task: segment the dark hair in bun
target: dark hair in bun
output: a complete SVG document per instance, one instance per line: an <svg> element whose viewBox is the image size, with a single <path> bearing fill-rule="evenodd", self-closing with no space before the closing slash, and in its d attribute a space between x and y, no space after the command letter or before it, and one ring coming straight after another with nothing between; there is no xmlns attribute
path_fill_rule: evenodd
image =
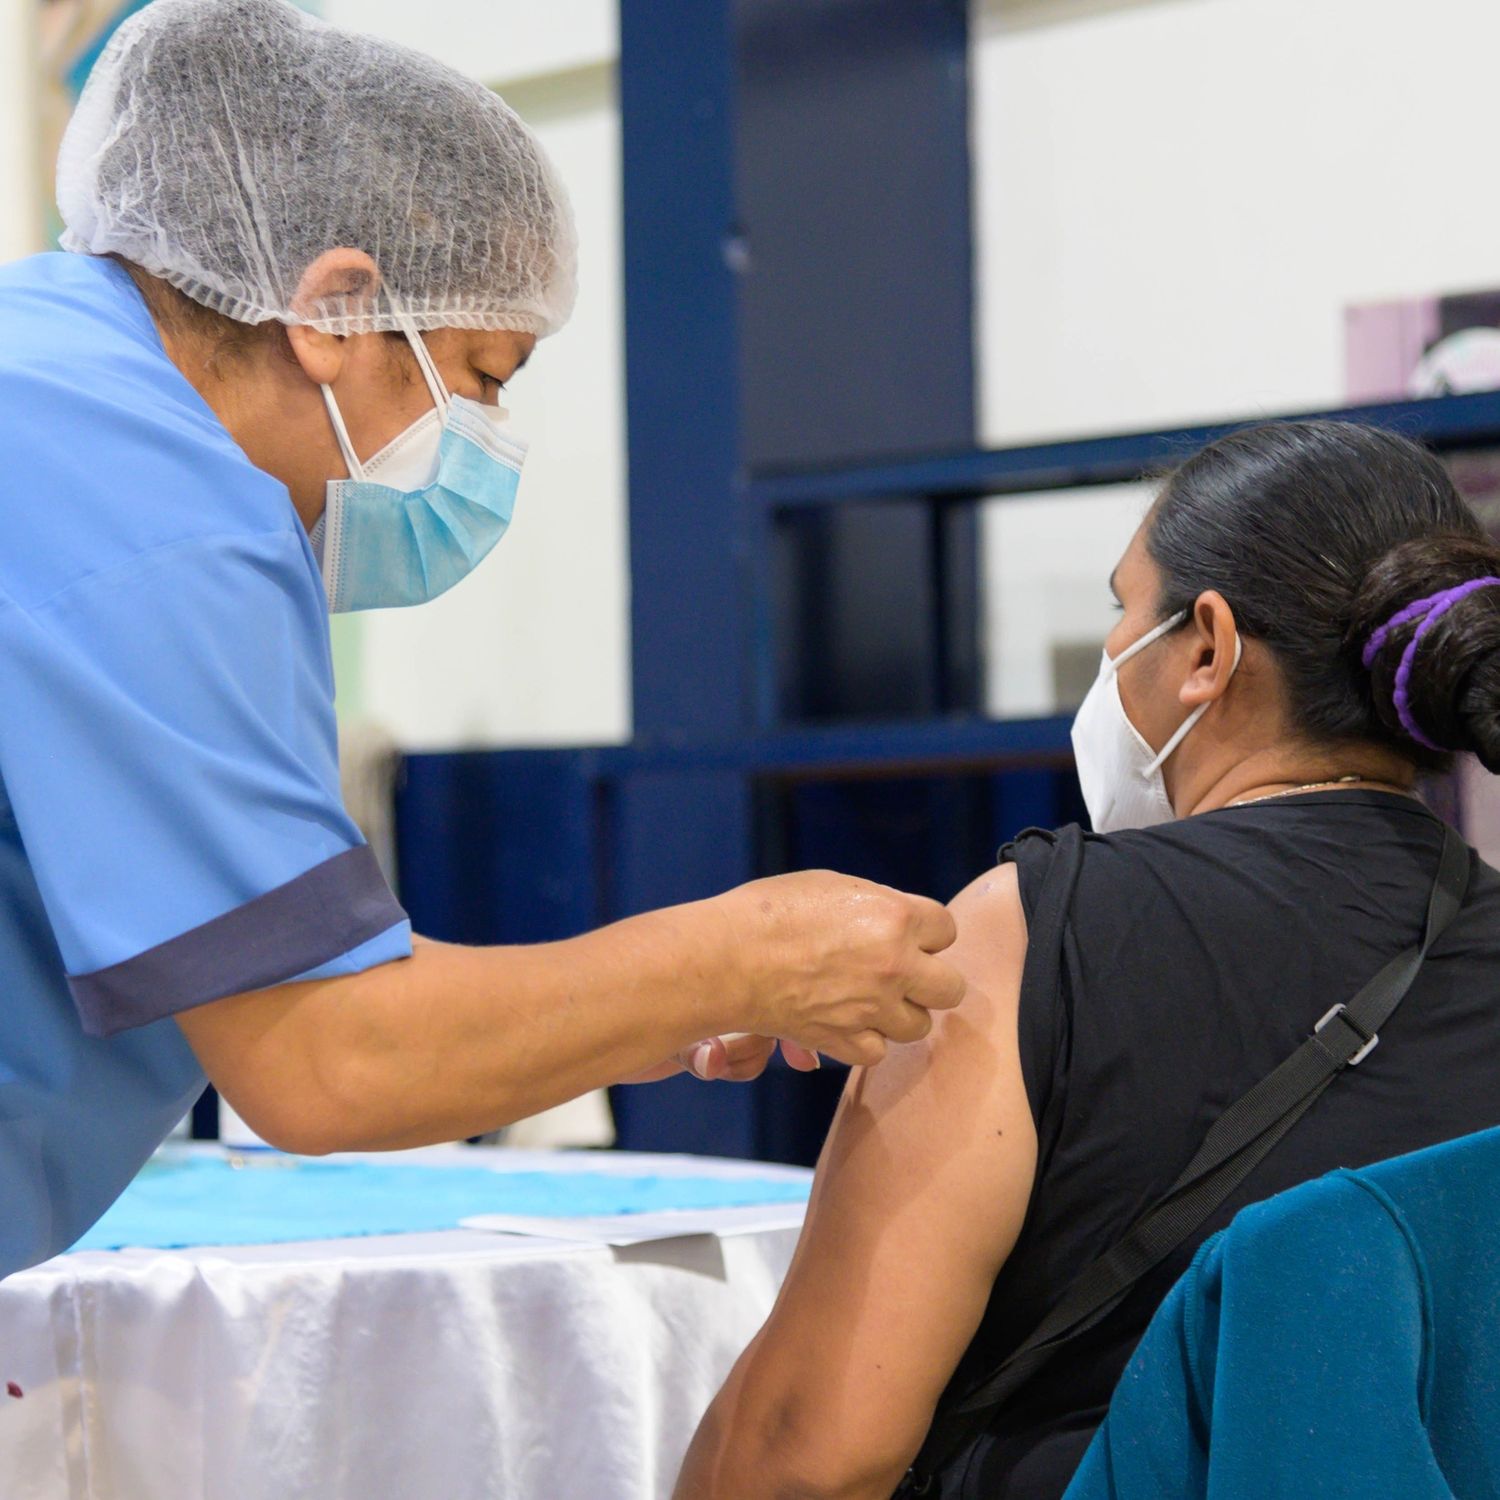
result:
<svg viewBox="0 0 1500 1500"><path fill-rule="evenodd" d="M1397 665L1423 620L1414 618L1390 631L1366 668L1362 658L1372 635L1413 603L1479 578L1500 575L1500 548L1490 542L1438 459L1419 445L1388 432L1340 421L1275 423L1239 431L1209 446L1170 475L1146 523L1146 548L1162 573L1161 618L1189 608L1205 590L1217 590L1229 601L1243 634L1269 646L1283 671L1292 718L1310 742L1372 742L1393 749L1423 769L1440 769L1453 751L1473 751L1491 771L1500 771L1500 586L1479 588L1452 604L1426 630L1414 655L1405 698L1408 724L1439 749L1428 749L1408 732L1395 699Z"/></svg>
<svg viewBox="0 0 1500 1500"><path fill-rule="evenodd" d="M1406 699L1407 717L1429 741L1445 749L1474 752L1491 772L1500 771L1500 584L1475 591L1435 617L1414 652ZM1351 620L1351 639L1360 646L1414 600L1429 598L1471 580L1500 575L1500 551L1487 539L1451 534L1412 540L1391 550L1374 563L1356 599ZM1405 733L1395 701L1396 670L1423 619L1414 618L1392 630L1370 664L1375 705L1387 727L1397 734Z"/></svg>

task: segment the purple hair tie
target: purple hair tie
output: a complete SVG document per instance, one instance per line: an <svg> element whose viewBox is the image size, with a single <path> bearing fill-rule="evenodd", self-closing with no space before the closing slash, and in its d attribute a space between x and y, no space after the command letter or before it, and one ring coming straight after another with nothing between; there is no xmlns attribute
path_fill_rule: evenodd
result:
<svg viewBox="0 0 1500 1500"><path fill-rule="evenodd" d="M1371 635L1362 654L1363 665L1369 670L1392 632L1415 619L1421 618L1421 622L1404 650L1395 675L1393 699L1399 721L1408 735L1419 744L1440 754L1443 748L1435 744L1420 730L1410 712L1409 686L1416 653L1421 641L1432 625L1457 603L1480 589L1500 585L1500 577L1487 575L1441 591L1407 605Z"/></svg>

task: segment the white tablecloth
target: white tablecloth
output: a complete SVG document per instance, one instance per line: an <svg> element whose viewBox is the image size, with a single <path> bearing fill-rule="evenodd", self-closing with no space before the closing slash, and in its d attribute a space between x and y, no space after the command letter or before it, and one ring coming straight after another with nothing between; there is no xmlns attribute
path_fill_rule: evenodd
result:
<svg viewBox="0 0 1500 1500"><path fill-rule="evenodd" d="M639 1500L668 1496L682 1455L700 1414L767 1313L795 1247L796 1230L778 1229L616 1248L461 1231L258 1247L68 1255L0 1282L0 1500ZM498 1152L483 1157L515 1171L570 1170L776 1176L792 1169L676 1158ZM11 1380L25 1392L20 1400L3 1394ZM473 1152L448 1158L478 1164Z"/></svg>

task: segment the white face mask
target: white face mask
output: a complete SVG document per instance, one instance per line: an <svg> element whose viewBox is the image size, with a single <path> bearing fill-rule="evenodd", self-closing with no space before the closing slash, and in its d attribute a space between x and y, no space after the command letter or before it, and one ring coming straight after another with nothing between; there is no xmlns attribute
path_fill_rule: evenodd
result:
<svg viewBox="0 0 1500 1500"><path fill-rule="evenodd" d="M1118 672L1122 665L1187 620L1188 611L1182 611L1157 626L1112 660L1105 651L1099 675L1079 709L1071 732L1079 779L1094 831L1102 833L1154 826L1174 819L1176 815L1167 794L1162 768L1210 706L1207 702L1192 712L1159 752L1153 750L1128 719L1119 693ZM1243 643L1237 635L1232 676L1240 664Z"/></svg>

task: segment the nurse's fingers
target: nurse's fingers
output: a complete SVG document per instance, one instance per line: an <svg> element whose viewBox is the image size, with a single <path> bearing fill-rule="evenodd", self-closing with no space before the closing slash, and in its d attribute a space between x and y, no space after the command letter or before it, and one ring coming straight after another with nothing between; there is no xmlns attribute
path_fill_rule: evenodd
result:
<svg viewBox="0 0 1500 1500"><path fill-rule="evenodd" d="M908 1044L924 1040L930 1033L933 1026L932 1013L923 1007L904 1001L893 1007L888 1007L883 1010L878 1028L888 1041L898 1044Z"/></svg>
<svg viewBox="0 0 1500 1500"><path fill-rule="evenodd" d="M685 1070L701 1080L712 1081L722 1076L728 1067L727 1049L723 1038L716 1037L705 1040L678 1054L678 1060Z"/></svg>
<svg viewBox="0 0 1500 1500"><path fill-rule="evenodd" d="M726 1048L726 1067L720 1078L733 1082L747 1082L759 1077L765 1070L776 1050L776 1039L755 1035L739 1034L721 1038Z"/></svg>
<svg viewBox="0 0 1500 1500"><path fill-rule="evenodd" d="M743 1033L737 1033L708 1039L680 1054L679 1059L685 1069L701 1080L711 1081L749 1082L761 1075L775 1051L775 1039Z"/></svg>
<svg viewBox="0 0 1500 1500"><path fill-rule="evenodd" d="M681 1055L684 1067L695 1076L710 1081L751 1082L763 1073L778 1045L776 1039L741 1033L712 1039ZM788 1040L779 1042L784 1058L792 1069L805 1072L816 1071L822 1066L818 1054Z"/></svg>
<svg viewBox="0 0 1500 1500"><path fill-rule="evenodd" d="M966 992L967 982L958 969L944 959L923 955L912 964L906 976L905 999L913 1004L929 1009L950 1009L960 1004Z"/></svg>
<svg viewBox="0 0 1500 1500"><path fill-rule="evenodd" d="M887 1038L878 1031L868 1030L832 1040L823 1049L828 1055L851 1066L875 1066L885 1059L888 1047Z"/></svg>
<svg viewBox="0 0 1500 1500"><path fill-rule="evenodd" d="M802 1047L794 1042L784 1039L781 1043L782 1054L789 1067L797 1071L810 1072L821 1068L821 1060L818 1053Z"/></svg>
<svg viewBox="0 0 1500 1500"><path fill-rule="evenodd" d="M919 946L928 953L943 952L955 942L958 934L955 919L947 906L928 898L908 896L913 908L913 931Z"/></svg>

